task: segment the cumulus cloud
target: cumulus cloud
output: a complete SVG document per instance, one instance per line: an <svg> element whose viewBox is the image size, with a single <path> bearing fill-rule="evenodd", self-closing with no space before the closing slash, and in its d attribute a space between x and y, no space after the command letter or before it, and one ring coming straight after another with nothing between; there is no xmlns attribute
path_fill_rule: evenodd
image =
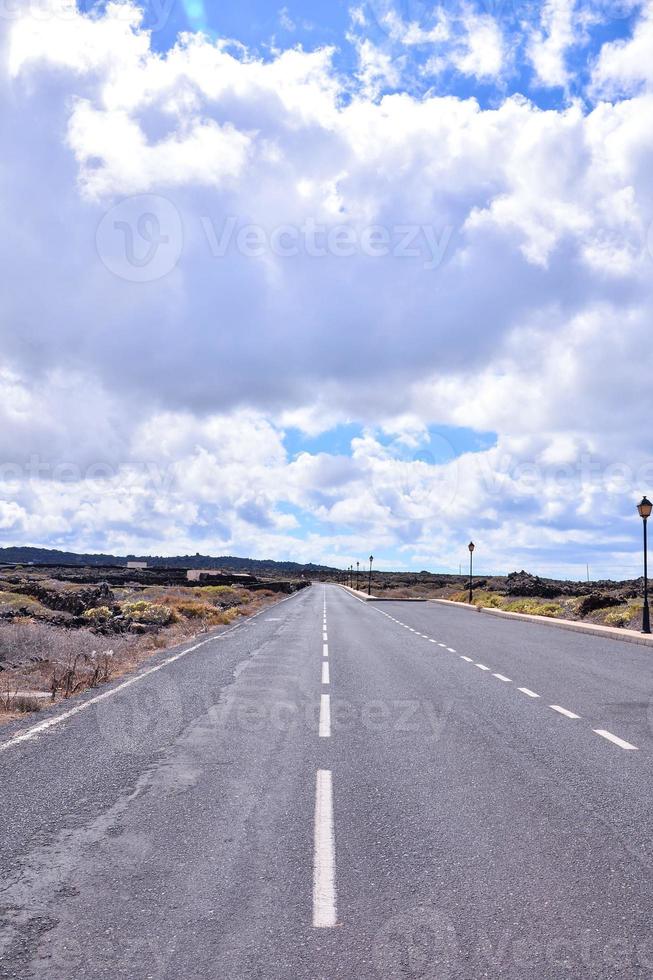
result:
<svg viewBox="0 0 653 980"><path fill-rule="evenodd" d="M465 75L481 81L497 80L507 66L507 52L505 40L499 23L491 14L475 10L465 5L457 12L436 6L429 10L427 23L419 19L406 19L391 5L382 10L380 18L390 40L406 47L418 47L425 50L427 58L423 71L425 75L438 74L452 68Z"/></svg>
<svg viewBox="0 0 653 980"><path fill-rule="evenodd" d="M651 98L632 81L645 71L622 44L606 45L596 65L595 84L636 91L630 100L544 111L517 93L483 109L474 98L432 94L422 98L401 89L403 64L376 42L358 39L358 77L342 75L332 48L276 50L265 58L224 40L188 34L166 53L154 51L135 7L119 3L92 17L69 9L44 21L29 10L6 26L2 44L2 210L9 233L0 243L7 288L2 292L4 421L0 441L10 471L0 516L7 540L112 550L225 550L334 561L371 546L411 565L415 556L450 566L457 539L470 535L470 500L496 563L528 553L528 529L537 523L550 547L568 548L570 562L585 553L599 514L606 523L630 495L642 491L641 410L648 383L646 344L653 267L648 247L653 147L645 122ZM443 46L442 55L460 74L481 80L502 75L507 45L493 17L469 12L430 23L385 18L404 45ZM552 5L531 50L538 77L547 85L565 84L571 7ZM419 455L429 429L444 424L498 433L493 449L453 451L443 462ZM292 425L314 435L354 419L363 429L345 451L288 452L283 432ZM629 470L590 482L579 461L587 456L604 473L616 458ZM564 476L534 490L527 466L542 474L563 467ZM629 44L640 50L643 19Z"/></svg>
<svg viewBox="0 0 653 980"><path fill-rule="evenodd" d="M653 67L651 56L653 41L653 5L646 4L637 22L632 36L607 43L602 47L593 71L592 79L594 93L599 96L617 97L650 90L653 83Z"/></svg>
<svg viewBox="0 0 653 980"><path fill-rule="evenodd" d="M566 87L569 77L569 70L566 59L569 50L576 41L578 21L575 16L576 0L547 0L542 9L540 28L533 31L529 48L529 56L539 82L544 85Z"/></svg>

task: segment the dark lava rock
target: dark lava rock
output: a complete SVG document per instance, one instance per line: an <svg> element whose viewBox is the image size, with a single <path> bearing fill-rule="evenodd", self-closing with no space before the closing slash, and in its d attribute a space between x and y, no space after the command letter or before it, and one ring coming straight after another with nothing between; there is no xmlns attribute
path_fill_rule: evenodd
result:
<svg viewBox="0 0 653 980"><path fill-rule="evenodd" d="M81 616L86 610L99 606L113 604L114 596L107 582L101 582L94 586L81 586L76 588L62 585L58 581L51 580L23 579L19 586L19 591L35 598L43 605L50 609L65 613L75 617Z"/></svg>
<svg viewBox="0 0 653 980"><path fill-rule="evenodd" d="M616 606L623 604L625 601L617 596L604 594L594 592L582 598L578 605L578 612L580 616L585 616L596 610Z"/></svg>
<svg viewBox="0 0 653 980"><path fill-rule="evenodd" d="M523 570L520 572L514 572L509 574L506 579L505 591L507 595L522 597L531 597L554 598L560 595L560 590L559 586L526 572Z"/></svg>

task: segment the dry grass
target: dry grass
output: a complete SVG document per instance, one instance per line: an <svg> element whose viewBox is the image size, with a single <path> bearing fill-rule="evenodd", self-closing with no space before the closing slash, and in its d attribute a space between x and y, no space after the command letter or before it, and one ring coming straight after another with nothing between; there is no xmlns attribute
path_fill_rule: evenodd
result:
<svg viewBox="0 0 653 980"><path fill-rule="evenodd" d="M279 598L276 593L264 590L252 594L243 589L231 589L227 587L201 587L188 589L144 589L136 602L133 592L124 595L119 605L120 614L146 632L139 635L131 633L97 633L96 629L105 630L114 612L106 606L88 613L89 628L75 629L60 627L27 618L0 624L0 700L0 724L13 719L25 712L38 710L52 701L66 699L128 673L154 654L210 629L228 625L240 617L250 615ZM35 697L29 692L50 692L50 700ZM223 608L218 604L226 599L230 608Z"/></svg>

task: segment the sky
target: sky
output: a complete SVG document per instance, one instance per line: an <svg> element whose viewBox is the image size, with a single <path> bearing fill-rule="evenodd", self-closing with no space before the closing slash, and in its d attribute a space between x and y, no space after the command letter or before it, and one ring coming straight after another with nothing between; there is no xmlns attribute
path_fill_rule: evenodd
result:
<svg viewBox="0 0 653 980"><path fill-rule="evenodd" d="M0 5L0 258L4 275L0 299L0 542L119 554L224 554L348 565L374 554L377 568L458 572L473 538L478 573L521 569L561 577L635 577L641 569L641 525L634 505L653 485L649 412L653 265L653 2L478 0L361 0L213 3L208 0L173 0L75 5L69 0L8 0Z"/></svg>

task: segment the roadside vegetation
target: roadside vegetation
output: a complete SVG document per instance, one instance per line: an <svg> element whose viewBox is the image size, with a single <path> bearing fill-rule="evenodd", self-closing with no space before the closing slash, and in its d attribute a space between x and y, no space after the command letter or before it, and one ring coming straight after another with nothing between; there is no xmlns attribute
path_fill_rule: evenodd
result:
<svg viewBox="0 0 653 980"><path fill-rule="evenodd" d="M91 586L48 579L45 574L31 571L23 576L0 576L0 723L30 712L36 712L56 701L68 699L83 691L98 687L132 670L153 654L203 632L232 624L278 599L278 592L259 585L255 591L236 585L141 586L135 583L112 589L105 583Z"/></svg>
<svg viewBox="0 0 653 980"><path fill-rule="evenodd" d="M588 610L584 599L564 597L556 601L533 597L517 599L481 590L473 593L473 604L480 607L498 609L503 611L592 623L614 627L639 629L642 617L642 603L625 601L616 607L609 596L606 600L606 606L594 605ZM469 591L454 592L449 598L454 602L469 603ZM592 597L597 603L601 603L601 597L597 595Z"/></svg>
<svg viewBox="0 0 653 980"><path fill-rule="evenodd" d="M505 576L475 577L473 583L473 605L517 613L564 619L627 629L640 630L642 615L642 580L622 582L574 582L544 579L522 571ZM463 575L440 575L423 572L415 575L374 573L372 591L380 595L401 598L439 598L467 604L469 600L468 578Z"/></svg>

